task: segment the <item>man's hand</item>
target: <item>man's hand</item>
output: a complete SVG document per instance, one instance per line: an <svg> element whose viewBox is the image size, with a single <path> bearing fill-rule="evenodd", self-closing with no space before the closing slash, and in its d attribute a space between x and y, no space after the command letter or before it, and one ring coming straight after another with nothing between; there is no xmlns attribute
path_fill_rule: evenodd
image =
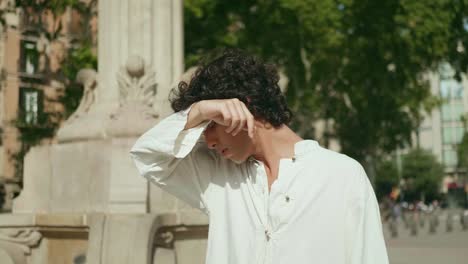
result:
<svg viewBox="0 0 468 264"><path fill-rule="evenodd" d="M236 98L231 99L225 99L203 100L195 103L189 113L188 120L185 129L187 129L195 126L206 120L211 120L218 124L226 127L226 132L230 133L234 136L238 134L242 130L247 130L250 137L253 138L254 132L254 118L253 116L244 103Z"/></svg>

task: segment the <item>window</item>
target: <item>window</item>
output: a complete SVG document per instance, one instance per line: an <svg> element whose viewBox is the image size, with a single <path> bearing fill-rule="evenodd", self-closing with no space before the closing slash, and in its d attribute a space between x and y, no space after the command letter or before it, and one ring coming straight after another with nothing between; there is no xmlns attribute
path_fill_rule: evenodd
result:
<svg viewBox="0 0 468 264"><path fill-rule="evenodd" d="M450 98L450 88L447 81L446 80L442 80L440 83L440 94L442 98L446 99Z"/></svg>
<svg viewBox="0 0 468 264"><path fill-rule="evenodd" d="M453 105L452 112L453 110L452 114L455 122L456 121L460 121L460 119L464 114L464 108L463 103L454 103Z"/></svg>
<svg viewBox="0 0 468 264"><path fill-rule="evenodd" d="M440 94L442 98L447 99L461 100L463 96L463 85L459 82L452 78L450 79L442 79L440 82Z"/></svg>
<svg viewBox="0 0 468 264"><path fill-rule="evenodd" d="M36 125L40 123L40 114L42 110L42 95L41 91L31 88L20 88L20 116L22 121L27 125Z"/></svg>
<svg viewBox="0 0 468 264"><path fill-rule="evenodd" d="M441 107L442 133L443 151L442 155L445 166L449 167L453 167L457 165L457 155L455 147L461 141L465 131L460 118L465 114L465 109L463 104L464 90L462 83L457 81L454 77L455 72L449 64L445 63L439 66L440 84L440 95L444 101L443 105Z"/></svg>
<svg viewBox="0 0 468 264"><path fill-rule="evenodd" d="M457 144L461 142L464 132L464 128L461 126L458 126L454 127L443 127L443 132L442 130L443 136L443 144L449 144L447 145L453 144Z"/></svg>
<svg viewBox="0 0 468 264"><path fill-rule="evenodd" d="M443 121L446 122L454 121L459 122L461 121L461 117L464 115L465 111L463 104L460 102L453 102L449 103L444 103L441 108L442 118Z"/></svg>
<svg viewBox="0 0 468 264"><path fill-rule="evenodd" d="M454 140L453 134L452 127L444 127L443 130L443 143L446 144L452 144Z"/></svg>
<svg viewBox="0 0 468 264"><path fill-rule="evenodd" d="M36 43L32 41L26 40L22 40L21 43L21 72L23 72L29 74L33 74L37 73L38 70L39 54L36 48Z"/></svg>
<svg viewBox="0 0 468 264"><path fill-rule="evenodd" d="M456 127L455 130L455 143L458 144L462 141L465 131L464 132L464 127Z"/></svg>
<svg viewBox="0 0 468 264"><path fill-rule="evenodd" d="M459 82L455 82L454 80L454 85L452 87L452 98L458 99L462 99L463 97L463 85Z"/></svg>
<svg viewBox="0 0 468 264"><path fill-rule="evenodd" d="M442 118L443 121L450 121L452 120L451 109L450 104L444 103L442 106L441 110Z"/></svg>
<svg viewBox="0 0 468 264"><path fill-rule="evenodd" d="M444 164L451 167L456 166L458 161L457 160L457 154L455 150L451 149L445 149L443 152L443 156Z"/></svg>

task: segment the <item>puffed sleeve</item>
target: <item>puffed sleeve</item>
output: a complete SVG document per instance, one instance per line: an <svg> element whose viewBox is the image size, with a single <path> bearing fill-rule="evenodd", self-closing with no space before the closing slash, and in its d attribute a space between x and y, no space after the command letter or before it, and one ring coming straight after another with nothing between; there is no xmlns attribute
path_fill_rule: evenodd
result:
<svg viewBox="0 0 468 264"><path fill-rule="evenodd" d="M383 235L381 219L378 202L371 184L363 168L360 164L350 192L345 220L347 255L347 263L352 264L389 264L386 246Z"/></svg>
<svg viewBox="0 0 468 264"><path fill-rule="evenodd" d="M217 155L208 149L201 138L202 134L211 121L206 121L190 129L184 130L191 106L187 110L174 113L162 120L156 125L146 132L139 138L131 149L130 154L140 175L141 175L163 189L192 206L201 210L207 214L209 213L209 201L208 197L209 187L212 178L217 169Z"/></svg>

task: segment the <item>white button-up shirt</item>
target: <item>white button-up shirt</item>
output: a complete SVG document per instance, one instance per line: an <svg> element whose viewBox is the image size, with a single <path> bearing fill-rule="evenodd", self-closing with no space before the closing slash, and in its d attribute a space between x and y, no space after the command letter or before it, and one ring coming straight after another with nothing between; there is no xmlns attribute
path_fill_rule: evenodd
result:
<svg viewBox="0 0 468 264"><path fill-rule="evenodd" d="M189 109L168 116L140 137L130 151L132 157L140 174L163 189L209 215L209 230L206 264L245 264L254 263L283 264L287 263L302 264L388 264L388 259L383 234L378 204L373 189L363 168L357 161L345 155L323 148L314 140L301 140L294 145L295 159L280 159L278 177L268 190L267 175L262 162L252 159L241 164L237 164L220 156L205 145L202 135L210 120L190 129L184 130Z"/></svg>

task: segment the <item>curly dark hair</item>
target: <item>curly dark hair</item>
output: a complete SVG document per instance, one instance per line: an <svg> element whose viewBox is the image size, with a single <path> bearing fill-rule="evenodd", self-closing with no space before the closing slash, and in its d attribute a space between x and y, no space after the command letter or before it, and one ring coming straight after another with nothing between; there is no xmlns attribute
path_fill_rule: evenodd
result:
<svg viewBox="0 0 468 264"><path fill-rule="evenodd" d="M284 95L282 94L278 84L279 78L278 71L274 65L263 62L258 58L240 50L229 49L224 51L212 61L208 63L203 63L196 70L189 83L183 81L178 84L178 87L171 90L171 96L170 100L172 109L176 112L186 109L193 103L203 100L218 99L227 99L236 98L242 101L248 108L255 118L266 121L276 128L283 124L287 124L291 121L292 113L288 107Z"/></svg>

